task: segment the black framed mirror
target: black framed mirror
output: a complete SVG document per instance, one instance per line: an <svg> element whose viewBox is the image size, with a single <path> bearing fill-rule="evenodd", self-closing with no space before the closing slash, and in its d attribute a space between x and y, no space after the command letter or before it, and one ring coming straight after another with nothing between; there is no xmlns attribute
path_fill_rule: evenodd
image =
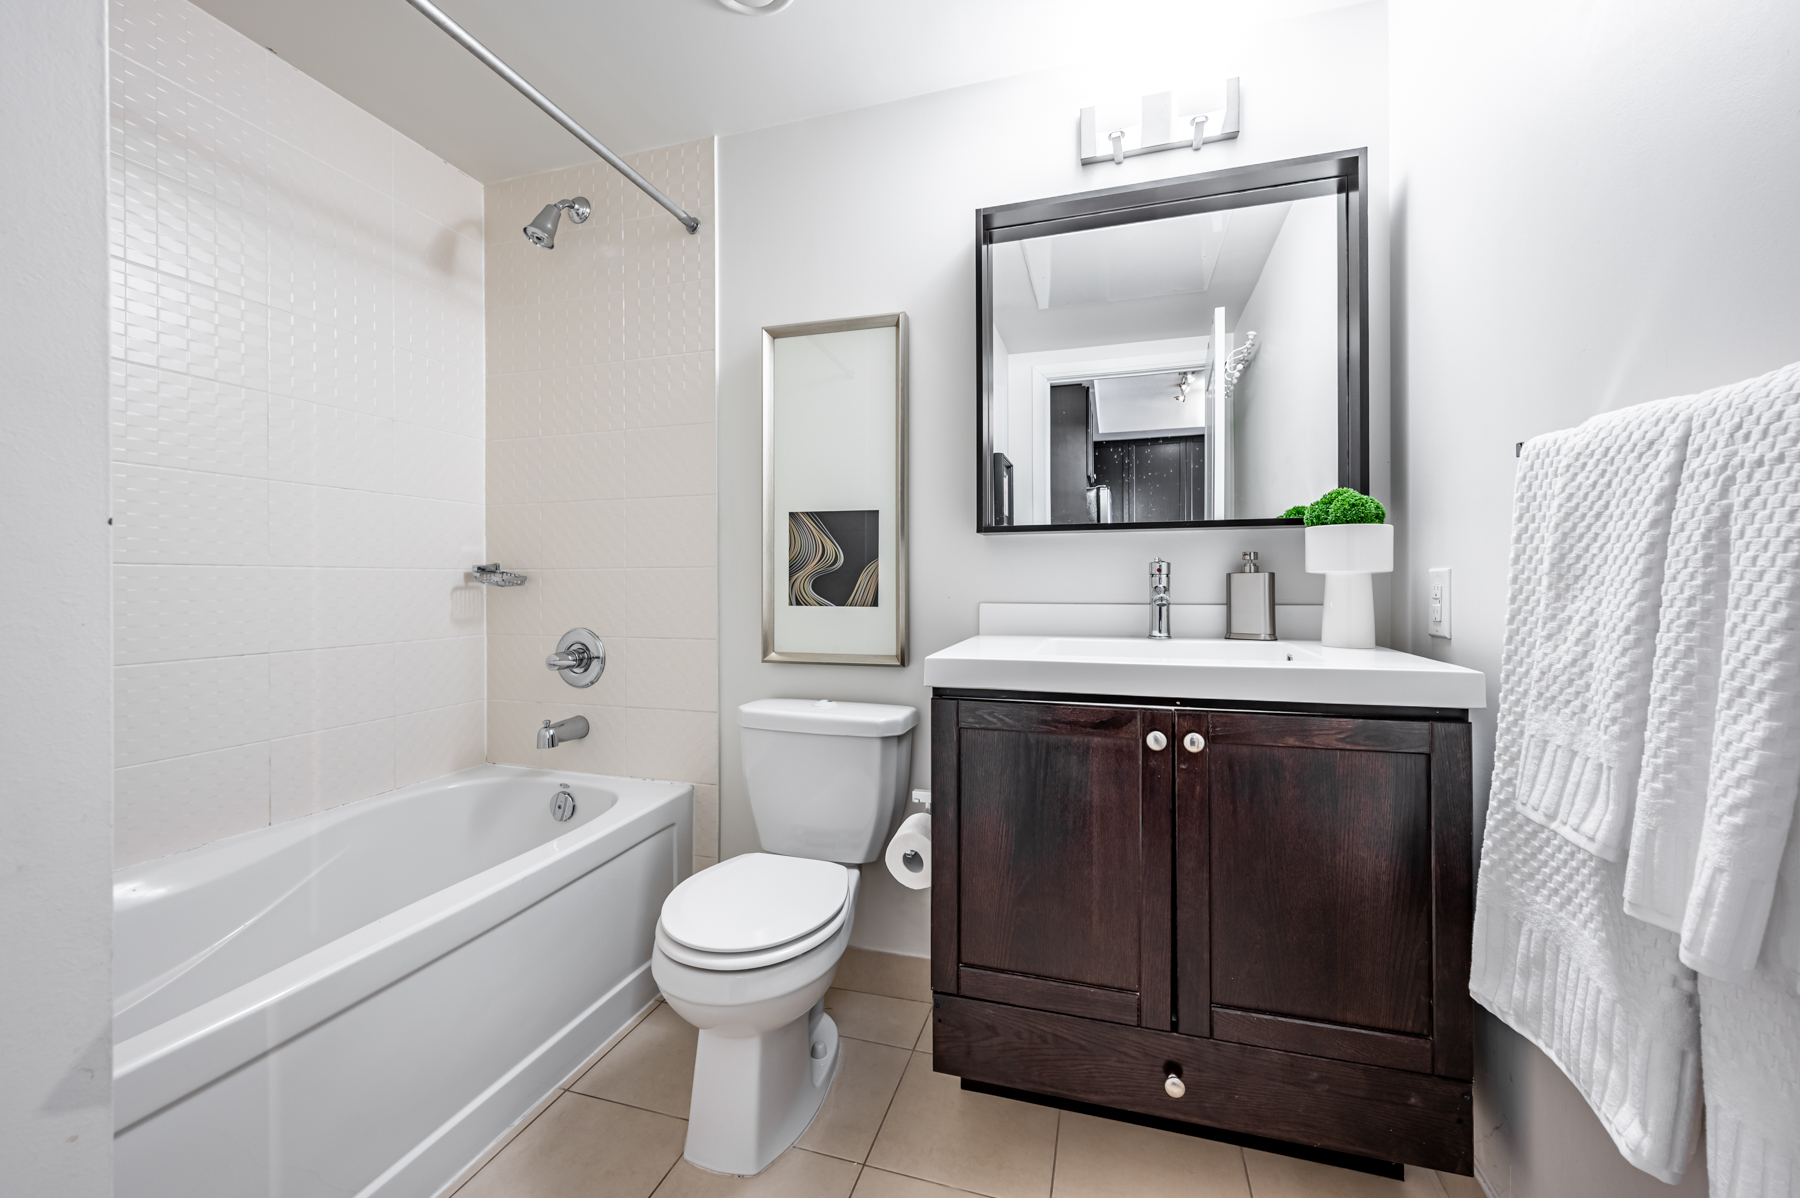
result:
<svg viewBox="0 0 1800 1198"><path fill-rule="evenodd" d="M977 212L978 421L977 453L978 532L1295 525L1280 514L1337 486L1369 490L1366 149L1356 149L989 208Z"/></svg>

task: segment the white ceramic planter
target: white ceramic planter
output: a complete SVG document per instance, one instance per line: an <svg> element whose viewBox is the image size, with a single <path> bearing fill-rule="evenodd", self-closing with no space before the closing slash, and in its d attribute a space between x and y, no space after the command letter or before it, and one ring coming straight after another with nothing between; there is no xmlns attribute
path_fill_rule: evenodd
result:
<svg viewBox="0 0 1800 1198"><path fill-rule="evenodd" d="M1326 582L1321 640L1324 645L1345 648L1375 648L1372 574L1393 571L1393 526L1385 524L1316 525L1305 529L1306 571L1326 574Z"/></svg>

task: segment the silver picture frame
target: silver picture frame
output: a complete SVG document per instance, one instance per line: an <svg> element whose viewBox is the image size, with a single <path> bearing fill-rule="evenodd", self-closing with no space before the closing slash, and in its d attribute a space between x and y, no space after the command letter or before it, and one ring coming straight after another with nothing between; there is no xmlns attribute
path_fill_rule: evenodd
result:
<svg viewBox="0 0 1800 1198"><path fill-rule="evenodd" d="M907 567L908 384L908 318L904 312L863 317L768 326L762 329L762 470L763 532L762 661L770 663L815 663L886 666L906 666L908 658ZM778 434L783 398L778 388L776 364L778 343L787 339L891 328L895 339L892 405L894 491L874 511L886 510L893 524L892 563L878 560L875 569L887 602L865 605L890 608L893 619L892 641L873 652L850 652L837 648L808 646L806 634L778 627L777 609L789 605L795 580L788 554L790 521L806 515L856 515L861 513L789 513L781 510L777 471ZM877 447L869 460L870 473L885 473L887 447ZM843 453L856 453L857 445L840 445ZM885 620L878 622L885 640Z"/></svg>

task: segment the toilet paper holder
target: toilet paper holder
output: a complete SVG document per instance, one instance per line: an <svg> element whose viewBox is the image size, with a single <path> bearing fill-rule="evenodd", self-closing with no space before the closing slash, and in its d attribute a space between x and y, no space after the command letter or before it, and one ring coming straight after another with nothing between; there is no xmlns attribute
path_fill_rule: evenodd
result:
<svg viewBox="0 0 1800 1198"><path fill-rule="evenodd" d="M912 791L911 800L927 809L907 817L893 835L884 854L885 864L891 875L903 885L911 889L924 889L930 886L930 791L921 789Z"/></svg>

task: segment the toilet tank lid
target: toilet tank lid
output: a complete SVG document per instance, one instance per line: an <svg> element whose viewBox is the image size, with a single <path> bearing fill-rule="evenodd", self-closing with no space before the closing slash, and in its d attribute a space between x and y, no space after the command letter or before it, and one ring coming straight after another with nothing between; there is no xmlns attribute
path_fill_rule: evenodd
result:
<svg viewBox="0 0 1800 1198"><path fill-rule="evenodd" d="M824 735L876 737L898 736L918 724L918 710L909 706L803 699L762 699L743 704L737 709L740 727Z"/></svg>

